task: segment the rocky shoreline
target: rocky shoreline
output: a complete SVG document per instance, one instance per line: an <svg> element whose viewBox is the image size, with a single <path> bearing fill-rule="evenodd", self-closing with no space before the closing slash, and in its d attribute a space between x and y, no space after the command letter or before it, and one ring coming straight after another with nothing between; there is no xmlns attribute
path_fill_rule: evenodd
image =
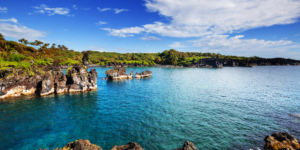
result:
<svg viewBox="0 0 300 150"><path fill-rule="evenodd" d="M154 67L175 68L181 68L185 67L192 68L214 68L233 67L243 67L264 66L269 66L273 65L278 66L285 66L294 65L292 66L300 65L300 61L298 60L279 58L265 59L261 58L256 60L251 60L247 61L245 60L227 59L209 58L206 58L195 61L192 64L188 65L170 65L158 64L154 65L134 64L126 64L114 62L111 62L105 65L101 65L91 64L87 67ZM63 69L65 69L73 66L63 66Z"/></svg>
<svg viewBox="0 0 300 150"><path fill-rule="evenodd" d="M69 93L80 92L84 92L93 90L97 89L97 73L94 68L88 73L87 68L84 64L72 66L74 67L68 68L66 76L63 74L62 67L57 63L55 62L52 64L32 66L28 69L22 68L16 68L13 65L8 68L4 70L0 70L0 99L25 95L34 95L44 96L52 94ZM86 54L83 58L83 62L86 63L88 58Z"/></svg>
<svg viewBox="0 0 300 150"><path fill-rule="evenodd" d="M277 133L273 133L271 136L266 136L264 140L265 142L264 150L300 150L300 145L299 143L293 136L286 132L281 132ZM62 148L57 148L52 150L101 150L103 149L99 146L94 144L91 144L89 140L84 140L80 139L73 142L67 144ZM140 144L134 142L130 142L125 145L118 146L114 146L110 149L112 150L144 150ZM198 150L194 145L192 142L186 141L181 148L174 148L176 149L171 148L169 149L178 150ZM39 150L42 150L40 147ZM47 150L48 149L43 149L43 150Z"/></svg>

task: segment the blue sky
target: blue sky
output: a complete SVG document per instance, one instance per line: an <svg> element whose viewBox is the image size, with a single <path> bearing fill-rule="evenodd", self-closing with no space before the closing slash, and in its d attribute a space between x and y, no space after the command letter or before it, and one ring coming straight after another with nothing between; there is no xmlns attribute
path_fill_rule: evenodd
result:
<svg viewBox="0 0 300 150"><path fill-rule="evenodd" d="M228 55L274 57L283 57L287 58L300 59L300 0L253 0L249 1L243 0L135 0L104 0L98 1L84 0L86 1L66 0L61 1L55 0L48 1L34 0L27 1L15 0L9 0L0 2L0 32L9 40L16 40L24 38L32 41L36 39L52 44L52 43L61 44L77 51L92 50L118 52L124 53L129 52L161 52L164 50L173 48L179 51L202 52L214 52Z"/></svg>

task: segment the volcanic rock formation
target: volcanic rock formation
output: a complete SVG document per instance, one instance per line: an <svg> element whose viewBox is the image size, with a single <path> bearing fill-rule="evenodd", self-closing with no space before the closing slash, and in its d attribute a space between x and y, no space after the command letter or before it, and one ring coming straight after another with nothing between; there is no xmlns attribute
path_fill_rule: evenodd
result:
<svg viewBox="0 0 300 150"><path fill-rule="evenodd" d="M144 71L141 73L137 73L135 74L135 78L139 78L148 77L152 75L152 72L147 70L145 71Z"/></svg>
<svg viewBox="0 0 300 150"><path fill-rule="evenodd" d="M129 144L119 146L115 146L110 150L143 150L143 149L138 143L132 142L127 143Z"/></svg>
<svg viewBox="0 0 300 150"><path fill-rule="evenodd" d="M132 70L130 74L126 74L126 69L123 67L117 67L106 71L105 73L107 77L107 79L115 80L124 79L132 79L133 77L133 72Z"/></svg>
<svg viewBox="0 0 300 150"><path fill-rule="evenodd" d="M298 141L291 135L289 133L283 132L279 132L281 133L274 133L270 136L267 136L264 140L266 144L265 143L264 149L267 150L300 150L300 145Z"/></svg>
<svg viewBox="0 0 300 150"><path fill-rule="evenodd" d="M34 94L38 95L43 96L55 93L74 92L83 92L91 90L97 89L97 72L93 69L89 72L87 72L87 68L83 65L76 65L71 68L67 69L67 75L63 75L62 68L58 63L54 62L53 64L49 65L41 65L33 66L33 65L26 69L24 68L16 68L12 65L6 69L0 70L0 99L17 96L24 95L29 95Z"/></svg>
<svg viewBox="0 0 300 150"><path fill-rule="evenodd" d="M173 149L176 150L198 150L194 145L192 142L187 141L183 144L182 148Z"/></svg>
<svg viewBox="0 0 300 150"><path fill-rule="evenodd" d="M89 64L89 56L88 52L85 52L82 59L82 63L86 66L90 65Z"/></svg>
<svg viewBox="0 0 300 150"><path fill-rule="evenodd" d="M103 149L99 146L94 144L91 144L89 140L84 140L80 139L78 140L77 140L73 142L69 143L62 148L57 148L52 150L101 150ZM42 150L40 147L38 150ZM43 149L46 150L48 149Z"/></svg>

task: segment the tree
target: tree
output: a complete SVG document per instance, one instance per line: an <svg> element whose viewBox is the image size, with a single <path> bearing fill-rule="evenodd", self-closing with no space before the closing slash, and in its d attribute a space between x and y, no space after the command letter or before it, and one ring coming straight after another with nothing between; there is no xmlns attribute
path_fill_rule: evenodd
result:
<svg viewBox="0 0 300 150"><path fill-rule="evenodd" d="M0 41L5 41L5 40L4 36L0 33Z"/></svg>
<svg viewBox="0 0 300 150"><path fill-rule="evenodd" d="M51 47L53 49L55 49L55 45L57 44L53 43Z"/></svg>
<svg viewBox="0 0 300 150"><path fill-rule="evenodd" d="M44 43L38 40L34 40L36 41L34 42L36 46L39 46L43 44Z"/></svg>
<svg viewBox="0 0 300 150"><path fill-rule="evenodd" d="M24 43L25 39L23 38L18 40L20 43Z"/></svg>
<svg viewBox="0 0 300 150"><path fill-rule="evenodd" d="M64 45L62 45L62 49L66 51L67 50L69 49Z"/></svg>
<svg viewBox="0 0 300 150"><path fill-rule="evenodd" d="M135 60L136 60L136 55L134 53L132 59Z"/></svg>

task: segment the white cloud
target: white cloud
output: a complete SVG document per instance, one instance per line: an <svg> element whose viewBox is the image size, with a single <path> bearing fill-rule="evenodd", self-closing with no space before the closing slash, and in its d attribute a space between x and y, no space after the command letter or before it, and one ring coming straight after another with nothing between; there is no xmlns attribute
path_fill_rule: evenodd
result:
<svg viewBox="0 0 300 150"><path fill-rule="evenodd" d="M40 6L33 7L38 10L35 11L35 13L47 13L49 16L57 14L62 15L71 16L75 16L73 15L68 14L70 13L70 9L66 8L57 7L55 8L50 8L46 5L45 4L41 4Z"/></svg>
<svg viewBox="0 0 300 150"><path fill-rule="evenodd" d="M0 19L0 22L10 22L17 23L17 19L13 18L9 18L11 19Z"/></svg>
<svg viewBox="0 0 300 150"><path fill-rule="evenodd" d="M5 7L1 7L0 5L0 13L7 13L7 10L9 10Z"/></svg>
<svg viewBox="0 0 300 150"><path fill-rule="evenodd" d="M102 47L96 46L89 46L88 48L92 49L90 50L95 50L101 52L105 52L103 51L109 52Z"/></svg>
<svg viewBox="0 0 300 150"><path fill-rule="evenodd" d="M162 39L152 36L146 36L144 37L139 38L142 40L149 41L158 41Z"/></svg>
<svg viewBox="0 0 300 150"><path fill-rule="evenodd" d="M192 46L201 48L202 53L203 52L215 52L215 53L219 52L223 54L237 55L248 56L253 56L255 55L267 57L282 57L284 56L299 59L300 53L300 52L292 52L288 50L295 48L300 48L300 44L287 40L270 41L254 39L243 39L244 35L238 35L233 37L229 37L229 35L215 35L213 36L206 36L196 40L191 40L187 42L193 45ZM295 55L293 54L298 53L298 57Z"/></svg>
<svg viewBox="0 0 300 150"><path fill-rule="evenodd" d="M163 36L176 37L199 37L209 35L223 34L244 31L244 30L281 24L288 24L295 23L300 15L300 1L292 0L254 0L248 1L226 0L215 0L211 1L189 0L147 0L145 5L149 11L156 12L163 16L172 18L169 24L159 22L155 22L152 24L147 24L142 26L146 32L159 34ZM116 32L116 28L112 31ZM128 28L124 28L123 30Z"/></svg>
<svg viewBox="0 0 300 150"><path fill-rule="evenodd" d="M76 5L73 5L72 7L77 10L78 9Z"/></svg>
<svg viewBox="0 0 300 150"><path fill-rule="evenodd" d="M100 11L107 11L112 9L110 8L104 8L102 9L98 7L96 8Z"/></svg>
<svg viewBox="0 0 300 150"><path fill-rule="evenodd" d="M115 8L114 10L116 15L117 14L120 13L124 11L130 11L126 9L119 9Z"/></svg>
<svg viewBox="0 0 300 150"><path fill-rule="evenodd" d="M300 34L296 34L295 36L299 36Z"/></svg>
<svg viewBox="0 0 300 150"><path fill-rule="evenodd" d="M132 27L130 28L126 28L118 30L114 29L107 28L103 28L101 29L105 30L109 32L108 36L109 35L121 37L133 36L133 34L138 34L144 31L145 31L145 29L140 27Z"/></svg>
<svg viewBox="0 0 300 150"><path fill-rule="evenodd" d="M99 25L107 24L107 22L99 21L100 22L96 23L97 27Z"/></svg>
<svg viewBox="0 0 300 150"><path fill-rule="evenodd" d="M173 48L180 47L187 47L181 42L174 42L170 45L167 46L171 47L175 47Z"/></svg>
<svg viewBox="0 0 300 150"><path fill-rule="evenodd" d="M45 32L32 29L28 28L25 26L17 24L4 23L0 23L0 33L1 33L6 37L8 37L18 39L24 38L28 40L35 40L42 37L45 37ZM17 23L17 21L13 21L11 22Z"/></svg>

